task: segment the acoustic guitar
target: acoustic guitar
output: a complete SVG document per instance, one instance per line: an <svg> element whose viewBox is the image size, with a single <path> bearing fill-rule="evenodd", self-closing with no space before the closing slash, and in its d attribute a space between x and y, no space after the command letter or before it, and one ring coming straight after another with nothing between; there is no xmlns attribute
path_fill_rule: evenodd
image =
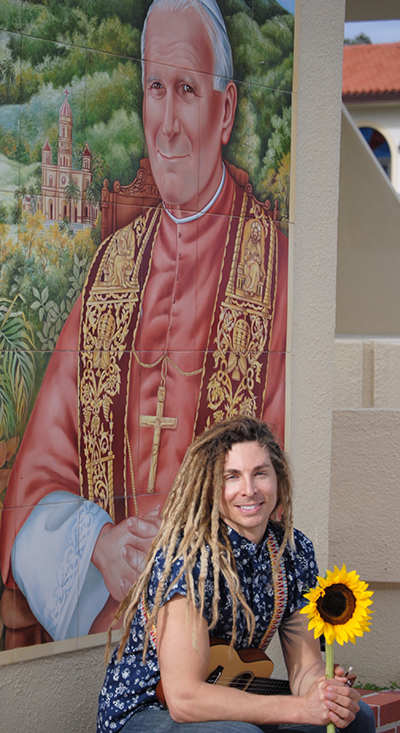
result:
<svg viewBox="0 0 400 733"><path fill-rule="evenodd" d="M210 659L206 681L211 684L216 684L246 691L253 694L264 695L272 694L283 695L291 694L288 680L274 679L270 677L273 670L273 663L263 651L257 648L253 648L241 650L230 650L228 642L218 638L210 636ZM157 698L165 708L166 703L161 679L156 688Z"/></svg>

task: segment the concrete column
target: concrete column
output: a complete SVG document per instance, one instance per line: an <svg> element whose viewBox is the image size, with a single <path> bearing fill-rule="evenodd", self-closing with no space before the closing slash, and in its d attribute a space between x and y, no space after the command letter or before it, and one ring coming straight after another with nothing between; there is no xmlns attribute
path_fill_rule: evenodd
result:
<svg viewBox="0 0 400 733"><path fill-rule="evenodd" d="M327 567L332 407L333 387L336 273L337 227L339 184L342 66L345 8L345 0L297 0L295 57L296 71L294 83L294 114L295 152L291 210L294 215L294 242L291 274L293 281L291 340L289 347L289 395L288 443L295 479L295 524L314 540L321 569Z"/></svg>

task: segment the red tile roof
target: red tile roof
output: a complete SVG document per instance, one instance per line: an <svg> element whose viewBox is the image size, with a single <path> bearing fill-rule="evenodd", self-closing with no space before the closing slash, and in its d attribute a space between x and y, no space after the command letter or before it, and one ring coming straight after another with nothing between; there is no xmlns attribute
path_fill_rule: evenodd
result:
<svg viewBox="0 0 400 733"><path fill-rule="evenodd" d="M395 94L400 92L400 42L383 44L365 44L344 46L343 69L343 95L362 95Z"/></svg>

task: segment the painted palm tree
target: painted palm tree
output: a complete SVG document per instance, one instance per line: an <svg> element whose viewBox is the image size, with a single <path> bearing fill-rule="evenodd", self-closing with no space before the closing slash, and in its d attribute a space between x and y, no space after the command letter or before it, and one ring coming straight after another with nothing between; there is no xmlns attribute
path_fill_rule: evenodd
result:
<svg viewBox="0 0 400 733"><path fill-rule="evenodd" d="M71 208L71 201L75 201L75 202L79 200L81 196L81 191L78 185L74 181L70 175L69 181L64 190L65 191L65 195L70 204L70 221L72 221Z"/></svg>
<svg viewBox="0 0 400 733"><path fill-rule="evenodd" d="M35 374L35 366L33 352L35 347L32 327L27 321L22 311L16 308L16 302L21 296L17 295L12 302L5 298L0 298L0 440L8 440L22 434L31 404L34 386Z"/></svg>
<svg viewBox="0 0 400 733"><path fill-rule="evenodd" d="M94 179L85 189L85 199L90 203L94 205L98 204L100 202L102 185L99 181Z"/></svg>
<svg viewBox="0 0 400 733"><path fill-rule="evenodd" d="M9 59L6 59L0 62L0 82L4 82L6 91L6 95L7 99L9 98L11 86L15 81L16 76L13 62Z"/></svg>

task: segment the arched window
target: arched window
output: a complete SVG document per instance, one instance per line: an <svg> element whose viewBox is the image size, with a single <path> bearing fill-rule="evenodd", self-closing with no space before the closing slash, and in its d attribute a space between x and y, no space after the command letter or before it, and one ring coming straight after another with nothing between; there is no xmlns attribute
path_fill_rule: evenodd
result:
<svg viewBox="0 0 400 733"><path fill-rule="evenodd" d="M372 151L382 166L389 179L391 176L391 158L389 146L384 136L377 130L371 127L361 127L360 130Z"/></svg>
<svg viewBox="0 0 400 733"><path fill-rule="evenodd" d="M49 177L49 184L48 184L51 188L53 185L53 177L51 174Z"/></svg>
<svg viewBox="0 0 400 733"><path fill-rule="evenodd" d="M53 220L53 204L51 200L49 203L49 219L52 220Z"/></svg>

